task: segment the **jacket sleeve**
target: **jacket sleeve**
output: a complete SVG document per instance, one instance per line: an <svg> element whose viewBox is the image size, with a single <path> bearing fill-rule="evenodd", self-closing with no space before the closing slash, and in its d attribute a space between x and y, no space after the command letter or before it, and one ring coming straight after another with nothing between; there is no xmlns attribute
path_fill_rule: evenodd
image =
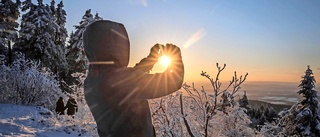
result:
<svg viewBox="0 0 320 137"><path fill-rule="evenodd" d="M181 58L177 60L172 60L170 65L165 72L153 74L141 73L137 75L137 85L138 89L139 89L137 94L139 97L146 98L148 99L161 97L172 93L180 89L183 82L184 74L184 66Z"/></svg>
<svg viewBox="0 0 320 137"><path fill-rule="evenodd" d="M139 70L146 73L149 73L152 68L153 68L154 64L158 61L157 58L154 58L149 56L145 58L144 58L138 63L133 67L134 69Z"/></svg>

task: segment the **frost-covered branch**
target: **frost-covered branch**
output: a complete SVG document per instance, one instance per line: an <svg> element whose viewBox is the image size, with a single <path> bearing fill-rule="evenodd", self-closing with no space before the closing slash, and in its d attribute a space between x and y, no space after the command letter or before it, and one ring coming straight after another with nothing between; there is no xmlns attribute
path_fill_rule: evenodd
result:
<svg viewBox="0 0 320 137"><path fill-rule="evenodd" d="M151 109L153 121L156 130L157 136L168 136L172 137L177 136L183 136L183 132L182 125L180 122L181 117L180 114L180 105L178 104L179 100L178 98L180 93L176 93L176 95L171 95L157 99L149 100L149 102Z"/></svg>
<svg viewBox="0 0 320 137"><path fill-rule="evenodd" d="M213 89L213 96L212 94L208 94L210 98L208 98L203 86L202 87L201 93L197 91L193 84L190 86L186 84L183 85L183 89L188 93L190 97L197 105L202 112L203 116L203 124L204 136L207 137L208 135L209 122L216 113L217 110L220 110L225 111L225 107L230 105L233 104L234 95L240 88L241 84L245 81L248 74L248 72L244 77L240 76L239 80L235 71L235 73L232 79L224 90L221 90L221 86L222 84L219 79L221 72L226 68L226 64L225 63L221 68L217 62L216 65L218 71L215 78L211 78L211 76L206 72L202 71L201 75L209 80ZM220 105L218 105L218 97L221 93L222 95L223 103ZM226 92L228 91L231 86L233 88L232 93ZM210 99L213 99L213 103L211 103Z"/></svg>
<svg viewBox="0 0 320 137"><path fill-rule="evenodd" d="M234 95L237 91L241 89L241 85L246 79L248 75L248 73L246 73L244 77L241 75L239 80L237 77L237 75L235 71L234 73L233 82L234 80L233 86L233 90L231 94L232 95Z"/></svg>
<svg viewBox="0 0 320 137"><path fill-rule="evenodd" d="M185 108L183 106L182 95L180 95L180 102L181 112L184 123L186 126L188 132L191 137L195 137L191 130L190 124L188 122L186 118L187 115L185 113L183 108Z"/></svg>
<svg viewBox="0 0 320 137"><path fill-rule="evenodd" d="M240 89L241 84L246 80L247 74L238 78L236 73L223 91L221 88L222 84L219 79L219 78L226 66L220 67L217 63L217 74L215 78L211 78L210 75L202 71L201 76L203 76L210 81L213 88L213 93L208 93L203 85L199 91L193 82L191 85L184 83L182 86L186 94L181 94L171 95L157 99L159 103L150 103L155 107L151 109L154 123L157 127L157 135L164 136L192 136L203 137L214 136L229 135L228 130L233 132L229 134L236 134L242 131L244 127L236 123L240 120L245 120L247 124L251 121L247 118L243 119L239 119L236 117L244 117L246 116L243 110L236 110L240 107L230 107L224 104L232 104L234 96ZM222 95L225 99L218 103L218 96ZM230 129L224 129L225 127L230 127ZM224 112L228 109L228 114ZM222 125L221 121L226 123ZM241 116L237 114L241 112ZM227 92L231 90L231 93ZM214 124L218 122L220 124Z"/></svg>
<svg viewBox="0 0 320 137"><path fill-rule="evenodd" d="M43 106L52 110L55 104L54 103L62 93L59 87L59 83L55 78L55 76L50 70L46 69L40 69L40 63L25 59L24 54L16 54L17 58L10 67L4 65L0 66L0 103L8 103L30 105L34 105Z"/></svg>
<svg viewBox="0 0 320 137"><path fill-rule="evenodd" d="M198 92L194 86L194 82L192 85L192 87L188 85L185 82L182 86L183 89L185 89L191 98L198 106L199 108L204 109L204 106L201 104L205 103L202 101L205 99L207 99L206 94L204 94L205 98L203 100L203 96ZM204 93L206 92L201 91Z"/></svg>

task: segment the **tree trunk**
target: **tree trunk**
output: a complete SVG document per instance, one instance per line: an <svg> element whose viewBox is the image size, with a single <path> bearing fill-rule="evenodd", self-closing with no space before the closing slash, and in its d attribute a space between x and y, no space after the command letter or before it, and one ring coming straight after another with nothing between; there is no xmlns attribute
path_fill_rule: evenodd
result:
<svg viewBox="0 0 320 137"><path fill-rule="evenodd" d="M12 57L12 47L10 39L8 42L8 60L7 64L9 67L12 63L13 62Z"/></svg>

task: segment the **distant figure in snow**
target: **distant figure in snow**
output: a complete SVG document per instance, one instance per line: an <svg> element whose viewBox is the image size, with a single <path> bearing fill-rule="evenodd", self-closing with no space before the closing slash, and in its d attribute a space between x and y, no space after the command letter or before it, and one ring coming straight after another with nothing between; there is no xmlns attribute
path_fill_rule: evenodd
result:
<svg viewBox="0 0 320 137"><path fill-rule="evenodd" d="M66 103L65 109L67 109L67 113L69 116L73 116L78 110L78 108L76 100L74 98L70 97L67 102L67 105Z"/></svg>
<svg viewBox="0 0 320 137"><path fill-rule="evenodd" d="M56 110L55 108L56 113L60 115L64 115L64 109L65 111L64 106L64 101L62 97L59 97L58 101L56 103Z"/></svg>
<svg viewBox="0 0 320 137"><path fill-rule="evenodd" d="M151 137L156 135L152 124L150 112L147 99L158 98L172 93L180 89L183 82L184 72L184 66L182 60L180 49L176 46L172 44L163 45L157 44L152 47L149 55L138 63L132 68L127 67L129 60L130 49L129 38L125 28L122 24L105 20L94 22L87 27L84 33L83 38L85 52L90 63L88 76L85 80L84 85L85 98L88 104L97 124L99 137ZM171 63L163 73L148 74L158 60L164 54L171 58Z"/></svg>

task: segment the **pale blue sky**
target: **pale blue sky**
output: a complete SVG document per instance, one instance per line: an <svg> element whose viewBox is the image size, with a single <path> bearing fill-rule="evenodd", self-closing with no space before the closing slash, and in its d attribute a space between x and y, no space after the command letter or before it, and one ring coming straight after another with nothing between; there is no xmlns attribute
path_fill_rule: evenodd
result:
<svg viewBox="0 0 320 137"><path fill-rule="evenodd" d="M67 12L67 28L69 33L75 29L71 26L78 24L87 9L91 9L92 14L99 13L99 15L105 19L123 23L128 31L131 43L131 51L130 66L132 66L141 59L147 55L150 48L156 43L172 43L177 45L181 48L186 70L185 80L190 83L205 80L200 75L201 70L208 71L212 76L216 73L215 63L227 64L226 70L223 74L222 80L229 80L235 69L240 74L249 73L248 81L276 81L299 82L303 73L309 64L313 70L317 80L320 79L320 71L316 69L320 67L320 1L316 0L68 0L64 0L65 9ZM50 0L46 0L43 2L49 4Z"/></svg>

